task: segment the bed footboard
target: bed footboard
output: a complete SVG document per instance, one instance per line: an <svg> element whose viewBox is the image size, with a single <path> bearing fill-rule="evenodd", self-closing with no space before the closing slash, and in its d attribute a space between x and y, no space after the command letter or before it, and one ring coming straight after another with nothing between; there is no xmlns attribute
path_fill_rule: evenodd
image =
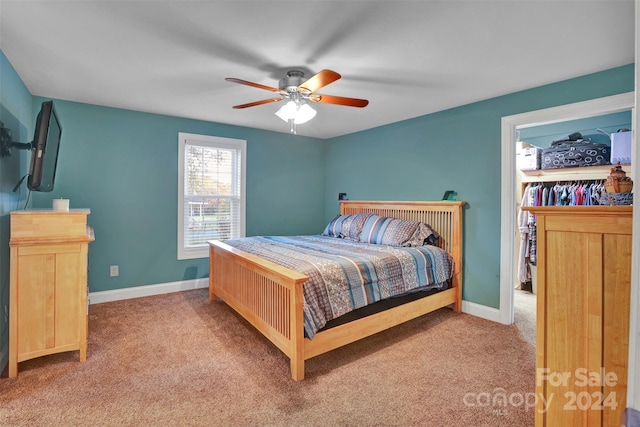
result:
<svg viewBox="0 0 640 427"><path fill-rule="evenodd" d="M304 348L303 301L302 284L308 280L307 276L232 247L218 241L210 241L210 272L209 295L211 302L218 296L242 316L290 358L292 375L295 380L302 380L304 376Z"/></svg>

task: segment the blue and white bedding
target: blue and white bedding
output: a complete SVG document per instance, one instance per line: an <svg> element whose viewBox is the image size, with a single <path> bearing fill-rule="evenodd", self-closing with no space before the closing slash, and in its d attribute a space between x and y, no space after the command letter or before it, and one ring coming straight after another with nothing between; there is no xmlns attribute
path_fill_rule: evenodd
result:
<svg viewBox="0 0 640 427"><path fill-rule="evenodd" d="M420 290L445 289L453 271L453 259L445 250L430 245L403 247L364 243L348 239L319 235L306 236L261 236L226 240L227 244L307 275L310 279L304 285L304 323L306 335L311 338L329 321L349 312L380 300Z"/></svg>

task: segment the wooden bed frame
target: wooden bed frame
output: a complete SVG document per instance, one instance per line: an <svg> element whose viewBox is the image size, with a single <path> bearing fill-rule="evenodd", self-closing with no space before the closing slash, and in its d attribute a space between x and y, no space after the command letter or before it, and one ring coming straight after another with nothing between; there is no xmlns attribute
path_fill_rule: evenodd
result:
<svg viewBox="0 0 640 427"><path fill-rule="evenodd" d="M453 202L445 201L431 202L351 201L340 201L340 214L374 213L383 216L429 223L441 236L438 245L449 252L455 260L455 264L452 287L429 296L316 333L312 340L305 337L303 323L303 284L308 280L307 276L227 245L219 241L210 241L210 269L209 294L211 302L218 296L243 317L290 358L291 373L294 380L304 380L304 361L311 358L449 305L458 313L461 309L462 261L462 208L465 202Z"/></svg>

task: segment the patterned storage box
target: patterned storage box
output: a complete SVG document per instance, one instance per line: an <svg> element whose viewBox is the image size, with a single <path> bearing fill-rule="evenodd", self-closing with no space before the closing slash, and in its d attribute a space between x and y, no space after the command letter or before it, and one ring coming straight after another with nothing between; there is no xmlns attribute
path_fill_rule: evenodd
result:
<svg viewBox="0 0 640 427"><path fill-rule="evenodd" d="M611 154L611 148L605 144L595 143L584 140L570 141L555 142L548 148L542 149L541 158L541 169L551 169L586 166L605 165L610 164Z"/></svg>

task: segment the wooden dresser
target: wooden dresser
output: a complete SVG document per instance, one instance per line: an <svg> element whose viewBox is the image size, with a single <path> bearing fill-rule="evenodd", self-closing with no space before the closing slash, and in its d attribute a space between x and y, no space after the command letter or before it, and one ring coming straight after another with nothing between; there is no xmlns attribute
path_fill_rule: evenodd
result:
<svg viewBox="0 0 640 427"><path fill-rule="evenodd" d="M9 377L15 377L18 372L18 363L33 358L60 352L78 350L80 362L86 360L87 340L87 271L88 242L93 241L93 230L87 226L88 210L73 210L66 212L47 210L23 210L11 212L10 261L10 317L9 340Z"/></svg>
<svg viewBox="0 0 640 427"><path fill-rule="evenodd" d="M598 206L555 207L522 208L537 215L537 325L536 426L619 426L626 402L631 270L632 207Z"/></svg>

